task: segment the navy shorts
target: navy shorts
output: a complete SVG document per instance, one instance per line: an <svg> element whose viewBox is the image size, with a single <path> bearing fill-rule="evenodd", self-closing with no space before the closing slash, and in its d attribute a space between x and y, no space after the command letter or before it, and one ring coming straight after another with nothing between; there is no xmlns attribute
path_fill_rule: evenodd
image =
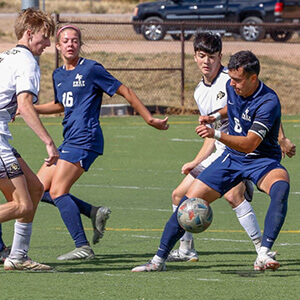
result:
<svg viewBox="0 0 300 300"><path fill-rule="evenodd" d="M100 154L93 151L85 150L77 148L70 147L62 145L58 148L58 150L60 155L59 159L60 159L76 164L74 163L80 162L81 167L87 172L91 165L99 155Z"/></svg>
<svg viewBox="0 0 300 300"><path fill-rule="evenodd" d="M250 180L256 185L260 178L261 178L270 171L274 169L285 169L278 160L270 157L244 156L236 155L225 150L221 156L207 168L196 177L210 187L217 191L223 196L224 194L243 180L246 179Z"/></svg>

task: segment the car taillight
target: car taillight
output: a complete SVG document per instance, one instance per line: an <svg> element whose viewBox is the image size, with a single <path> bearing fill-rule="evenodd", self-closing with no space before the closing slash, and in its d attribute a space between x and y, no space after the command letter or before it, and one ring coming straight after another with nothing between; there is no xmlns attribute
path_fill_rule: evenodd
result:
<svg viewBox="0 0 300 300"><path fill-rule="evenodd" d="M281 16L283 12L283 2L277 2L275 5L275 10L274 12L275 16Z"/></svg>
<svg viewBox="0 0 300 300"><path fill-rule="evenodd" d="M136 16L138 15L138 9L139 11L138 7L135 7L134 10L133 15Z"/></svg>

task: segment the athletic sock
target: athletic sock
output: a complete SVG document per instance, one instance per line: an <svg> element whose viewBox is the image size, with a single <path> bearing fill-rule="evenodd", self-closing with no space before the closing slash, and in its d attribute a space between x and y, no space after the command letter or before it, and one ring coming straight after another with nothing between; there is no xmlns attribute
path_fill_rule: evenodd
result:
<svg viewBox="0 0 300 300"><path fill-rule="evenodd" d="M49 191L45 191L42 197L41 202L47 203L51 204L55 206L55 204L49 193Z"/></svg>
<svg viewBox="0 0 300 300"><path fill-rule="evenodd" d="M165 259L169 256L168 255L176 243L183 235L185 231L182 228L179 224L177 218L177 208L176 210L171 216L169 220L166 224L161 238L160 245L156 254L158 256L161 258ZM185 196L181 199L180 204L185 200L189 198Z"/></svg>
<svg viewBox="0 0 300 300"><path fill-rule="evenodd" d="M22 223L16 220L15 222L14 229L14 235L11 252L9 256L10 258L15 259L21 259L27 256L28 251L32 232L32 223Z"/></svg>
<svg viewBox="0 0 300 300"><path fill-rule="evenodd" d="M62 218L71 236L74 241L77 248L82 246L85 245L89 244L86 237L83 227L82 222L80 215L80 212L77 205L76 205L69 193L60 196L55 199L54 200L55 205L57 206L60 212Z"/></svg>
<svg viewBox="0 0 300 300"><path fill-rule="evenodd" d="M271 249L279 233L284 222L287 211L288 199L289 192L290 186L288 182L282 180L276 182L272 185L270 189L269 196L271 197L271 201L265 218L264 227L264 232L262 240L262 246Z"/></svg>
<svg viewBox="0 0 300 300"><path fill-rule="evenodd" d="M262 236L261 232L256 216L250 203L246 200L245 199L242 203L235 208L233 208L241 225L244 229L253 242L256 248L257 240Z"/></svg>
<svg viewBox="0 0 300 300"><path fill-rule="evenodd" d="M0 251L2 251L4 249L5 245L2 238L2 225L0 222Z"/></svg>
<svg viewBox="0 0 300 300"><path fill-rule="evenodd" d="M193 236L191 232L185 231L185 232L181 239L180 240L180 244L179 249L184 252L186 252L190 250L194 249ZM173 212L175 212L178 206L172 204L173 210Z"/></svg>
<svg viewBox="0 0 300 300"><path fill-rule="evenodd" d="M89 218L90 218L91 213L92 205L78 198L71 194L69 194L73 201L75 202L79 209L80 213L84 215ZM55 206L55 204L49 193L49 191L45 191L43 196L41 200L43 202L51 204Z"/></svg>

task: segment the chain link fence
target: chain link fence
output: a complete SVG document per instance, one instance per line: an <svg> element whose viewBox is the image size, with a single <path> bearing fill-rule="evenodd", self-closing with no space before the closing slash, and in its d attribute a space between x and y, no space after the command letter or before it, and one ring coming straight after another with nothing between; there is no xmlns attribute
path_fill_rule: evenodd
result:
<svg viewBox="0 0 300 300"><path fill-rule="evenodd" d="M194 61L193 54L193 37L187 41L179 35L173 36L167 35L164 40L156 41L145 40L142 35L136 33L131 22L86 21L82 20L61 18L57 14L57 20L60 25L71 23L79 27L82 31L83 39L82 56L99 61L112 74L122 82L133 89L139 97L153 112L168 113L195 113L197 109L193 96L194 90L201 78L201 74ZM298 99L298 93L300 73L300 39L298 35L300 28L298 24L287 25L271 24L263 24L268 32L276 29L284 31L288 30L293 32L292 38L287 42L277 43L268 36L259 42L245 42L235 34L223 34L223 65L227 65L230 55L241 50L250 50L257 55L261 63L261 70L260 79L276 91L281 100L283 114L295 115L300 113L300 107ZM106 95L103 100L104 105L122 106L128 103L122 97L116 96L110 98ZM240 24L220 24L225 32L232 32ZM212 31L212 24L201 24L201 30ZM185 24L181 23L183 33L185 29ZM57 65L61 64L57 53Z"/></svg>

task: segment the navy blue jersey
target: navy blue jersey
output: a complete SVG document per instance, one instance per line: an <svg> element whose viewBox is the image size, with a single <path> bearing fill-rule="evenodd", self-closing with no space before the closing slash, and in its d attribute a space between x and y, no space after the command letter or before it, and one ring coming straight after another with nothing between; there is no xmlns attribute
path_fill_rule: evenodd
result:
<svg viewBox="0 0 300 300"><path fill-rule="evenodd" d="M251 153L246 155L249 156L272 157L278 160L281 160L281 150L278 141L278 136L281 119L281 108L279 99L275 92L260 81L259 86L255 93L246 98L237 95L234 90L230 85L230 80L227 84L227 89L228 97L227 101L229 125L229 135L246 136L249 131L253 132L259 136L262 140L259 146ZM242 153L227 147L227 151L242 155L246 153Z"/></svg>
<svg viewBox="0 0 300 300"><path fill-rule="evenodd" d="M114 95L121 83L109 73L106 70L103 66L95 61L81 58L74 70L68 71L63 66L57 69L53 73L53 81L55 96L55 103L61 103L64 107L65 116L62 123L64 127L63 134L64 139L63 144L69 146L87 150L91 150L101 154L103 153L103 136L99 120L102 98L104 92L110 96Z"/></svg>

